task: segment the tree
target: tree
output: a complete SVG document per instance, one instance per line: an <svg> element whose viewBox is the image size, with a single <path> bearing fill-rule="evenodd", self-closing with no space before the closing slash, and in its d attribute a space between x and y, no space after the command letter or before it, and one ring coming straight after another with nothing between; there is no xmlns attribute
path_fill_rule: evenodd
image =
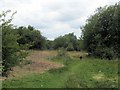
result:
<svg viewBox="0 0 120 90"><path fill-rule="evenodd" d="M35 28L29 25L30 26L26 27L22 26L16 29L17 32L20 36L21 37L17 40L20 46L22 46L22 49L44 49L45 47L44 48L46 39L44 36L42 36L40 31L35 29Z"/></svg>
<svg viewBox="0 0 120 90"><path fill-rule="evenodd" d="M46 49L51 50L55 49L54 48L54 41L48 40L46 40Z"/></svg>
<svg viewBox="0 0 120 90"><path fill-rule="evenodd" d="M83 37L84 49L87 50L87 51L92 53L93 52L102 52L102 55L100 56L104 57L108 56L113 57L118 57L120 51L119 46L120 48L120 43L118 41L120 38L120 34L118 33L120 29L119 28L118 21L119 23L120 15L119 17L120 11L119 13L120 6L116 4L117 5L106 6L102 8L98 8L95 14L91 16L90 17L87 21L86 25L82 27L82 33Z"/></svg>
<svg viewBox="0 0 120 90"><path fill-rule="evenodd" d="M75 51L73 50L79 51L80 50L80 46L79 39L77 39L77 37L73 34L75 33L70 33L68 34L67 34L63 36L61 36L55 39L54 42L54 49L58 49L63 47L65 49L69 51Z"/></svg>
<svg viewBox="0 0 120 90"><path fill-rule="evenodd" d="M69 43L66 49L68 50L66 51L74 51L74 48L72 43Z"/></svg>
<svg viewBox="0 0 120 90"><path fill-rule="evenodd" d="M2 67L3 65L2 74L3 76L7 76L9 71L10 71L11 67L15 66L17 64L23 59L22 52L20 52L20 50L19 46L17 42L18 37L19 37L15 31L14 33L14 29L13 25L10 24L12 20L14 13L11 15L13 16L9 17L11 18L6 20L6 15L9 15L7 14L11 12L10 10L5 12L3 11L0 15L0 24L1 22L0 28L2 28Z"/></svg>

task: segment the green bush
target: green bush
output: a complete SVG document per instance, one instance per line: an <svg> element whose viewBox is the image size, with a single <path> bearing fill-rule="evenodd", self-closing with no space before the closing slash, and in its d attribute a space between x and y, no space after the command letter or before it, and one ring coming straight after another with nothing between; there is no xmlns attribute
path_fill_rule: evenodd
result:
<svg viewBox="0 0 120 90"><path fill-rule="evenodd" d="M120 33L117 32L120 32L120 25L118 25L118 24L120 20L120 5L118 4L114 4L116 5L107 6L98 8L95 13L95 14L90 16L87 20L86 25L81 28L82 30L82 36L84 47L84 49L88 51L88 52L101 51L105 53L104 57L109 56L113 58L117 58L120 57L120 47L119 49L120 45L120 42L117 40L120 40Z"/></svg>
<svg viewBox="0 0 120 90"><path fill-rule="evenodd" d="M2 27L2 63L3 67L2 70L2 74L3 76L7 76L12 67L18 64L19 64L19 62L23 60L23 58L27 57L26 56L23 52L20 51L20 48L17 42L17 41L19 37L19 36L16 32L13 25L10 24L10 23L12 19L12 17L10 19L6 20L6 15L12 11L5 11L7 12L2 12L0 15L0 23L2 23L0 26L1 29ZM13 12L12 16L15 14Z"/></svg>
<svg viewBox="0 0 120 90"><path fill-rule="evenodd" d="M57 52L57 56L60 57L64 57L68 56L66 50L63 48L59 48Z"/></svg>
<svg viewBox="0 0 120 90"><path fill-rule="evenodd" d="M66 64L70 63L71 58L67 52L64 48L60 48L57 53L56 57L54 58L57 59L64 60L64 62L63 60L64 64Z"/></svg>

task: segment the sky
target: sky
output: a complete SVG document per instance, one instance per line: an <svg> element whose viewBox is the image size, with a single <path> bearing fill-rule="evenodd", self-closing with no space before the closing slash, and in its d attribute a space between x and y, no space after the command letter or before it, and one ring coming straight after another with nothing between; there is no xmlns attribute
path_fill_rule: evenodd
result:
<svg viewBox="0 0 120 90"><path fill-rule="evenodd" d="M106 5L113 5L118 2L120 1L118 0L0 0L0 12L3 11L10 10L13 12L17 11L17 14L14 15L14 18L12 22L14 25L21 26L26 26L30 25L37 29L41 31L42 35L46 37L47 39L52 40L56 38L61 35L63 36L64 35L72 32L79 38L81 34L81 30L80 27L83 26L90 15L94 14L95 10L99 7L101 6L102 7Z"/></svg>

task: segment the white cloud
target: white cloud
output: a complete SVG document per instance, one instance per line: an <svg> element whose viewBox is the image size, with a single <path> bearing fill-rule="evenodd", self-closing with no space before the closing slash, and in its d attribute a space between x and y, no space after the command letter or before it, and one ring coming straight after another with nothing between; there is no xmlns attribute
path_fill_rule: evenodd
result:
<svg viewBox="0 0 120 90"><path fill-rule="evenodd" d="M44 36L50 39L53 39L61 35L63 35L67 33L73 32L78 36L80 36L81 32L79 27L85 24L85 21L88 17L89 16L94 13L94 12L98 7L107 5L114 4L120 0L1 0L0 3L0 11L4 10L8 10L9 9L13 11L17 11L17 14L16 14L14 19L13 22L15 25L32 25L41 31Z"/></svg>

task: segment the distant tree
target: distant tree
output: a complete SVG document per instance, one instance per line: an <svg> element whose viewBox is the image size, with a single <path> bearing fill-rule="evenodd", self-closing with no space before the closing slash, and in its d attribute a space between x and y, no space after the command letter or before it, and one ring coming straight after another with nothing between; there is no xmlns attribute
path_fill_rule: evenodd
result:
<svg viewBox="0 0 120 90"><path fill-rule="evenodd" d="M66 46L64 45L65 43L65 41L63 37L61 36L57 38L54 40L54 49L58 49L58 48Z"/></svg>
<svg viewBox="0 0 120 90"><path fill-rule="evenodd" d="M54 48L54 42L50 40L46 40L46 49L51 50L55 49Z"/></svg>
<svg viewBox="0 0 120 90"><path fill-rule="evenodd" d="M76 51L80 51L83 50L83 41L80 37L78 40L77 38L76 47Z"/></svg>
<svg viewBox="0 0 120 90"><path fill-rule="evenodd" d="M68 34L67 34L63 36L61 36L55 39L54 42L54 49L58 49L63 47L64 48L69 51L75 51L73 50L79 51L80 49L80 43L76 36L75 37L74 33L70 33Z"/></svg>
<svg viewBox="0 0 120 90"><path fill-rule="evenodd" d="M20 46L24 49L44 49L46 38L43 36L42 36L40 31L35 29L35 28L29 25L30 26L26 27L22 26L16 29L16 30L20 36L21 37L17 40Z"/></svg>
<svg viewBox="0 0 120 90"><path fill-rule="evenodd" d="M72 43L68 43L68 45L66 49L68 50L66 51L74 51L74 48Z"/></svg>

